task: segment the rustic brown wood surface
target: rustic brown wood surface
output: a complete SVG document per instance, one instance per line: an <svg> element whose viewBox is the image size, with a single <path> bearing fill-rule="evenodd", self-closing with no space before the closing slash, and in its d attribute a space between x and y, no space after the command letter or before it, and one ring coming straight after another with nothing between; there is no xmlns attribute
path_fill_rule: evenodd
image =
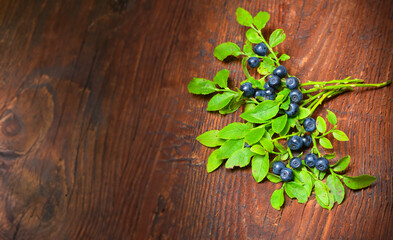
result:
<svg viewBox="0 0 393 240"><path fill-rule="evenodd" d="M210 79L222 68L230 69L231 86L238 86L243 77L239 62L221 63L212 56L213 48L226 40L242 44L246 29L236 23L235 11L240 5L255 14L262 10L271 13L271 19L263 34L269 34L276 28L284 28L287 40L276 49L292 56L286 65L290 73L298 76L301 81L339 79L350 75L374 83L393 79L393 5L391 1L335 0L258 1L188 0L82 0L37 1L0 0L0 239L388 239L393 237L393 202L392 197L393 141L393 86L377 90L360 90L340 96L326 103L317 113L324 115L326 107L335 112L339 119L339 128L348 133L351 142L332 142L339 157L351 154L352 161L347 175L372 174L379 180L364 191L347 191L343 204L329 211L321 208L312 195L308 204L300 204L287 198L283 211L277 211L270 206L270 194L281 185L268 182L255 183L249 168L230 171L222 167L211 174L206 173L206 160L211 151L195 141L195 137L207 130L218 129L234 121L240 121L239 112L225 117L205 112L208 98L190 95L186 86L194 75Z"/></svg>

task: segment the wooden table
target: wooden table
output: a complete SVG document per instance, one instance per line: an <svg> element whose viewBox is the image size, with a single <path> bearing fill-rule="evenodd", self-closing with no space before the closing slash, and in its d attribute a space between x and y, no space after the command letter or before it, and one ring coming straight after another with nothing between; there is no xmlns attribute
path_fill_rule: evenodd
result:
<svg viewBox="0 0 393 240"><path fill-rule="evenodd" d="M211 79L218 70L228 67L233 86L238 86L243 77L239 62L221 63L212 56L215 46L225 41L243 42L246 28L236 24L235 9L241 6L255 14L259 11L269 11L271 19L263 33L269 35L275 28L284 28L288 39L276 49L290 55L291 59L285 64L290 72L303 81L341 79L349 75L374 83L393 79L393 5L391 1L338 1L231 1L97 0L38 1L0 0L0 101L1 105L0 158L0 239L387 239L393 236L392 168L393 90L392 86L377 90L360 90L340 96L326 103L317 113L325 115L327 109L334 111L339 119L339 128L348 134L351 142L332 142L339 157L350 154L352 161L347 175L372 174L379 180L364 191L347 191L343 204L329 211L321 208L313 196L307 204L300 204L287 198L283 211L277 211L270 206L270 195L280 185L267 182L256 184L249 168L231 171L221 168L208 175L206 171L206 159L211 151L196 142L195 137L206 130L219 129L234 121L240 121L239 112L225 117L205 112L208 98L188 94L187 83L195 76Z"/></svg>

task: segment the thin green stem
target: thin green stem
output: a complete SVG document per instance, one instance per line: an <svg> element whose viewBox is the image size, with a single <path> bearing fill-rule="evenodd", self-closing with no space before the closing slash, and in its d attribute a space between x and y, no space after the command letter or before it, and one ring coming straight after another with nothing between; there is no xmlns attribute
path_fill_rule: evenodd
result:
<svg viewBox="0 0 393 240"><path fill-rule="evenodd" d="M294 158L293 157L293 155L289 147L287 147L287 150L290 156L290 159Z"/></svg>
<svg viewBox="0 0 393 240"><path fill-rule="evenodd" d="M333 80L324 82L312 81L308 81L304 83L300 84L300 86L317 85L325 85L329 84L344 83L349 83L353 82L358 83L364 82L364 80L360 79L353 79L345 78L347 79L339 80Z"/></svg>
<svg viewBox="0 0 393 240"><path fill-rule="evenodd" d="M285 139L292 136L299 135L300 133L301 132L298 132L288 135L283 136L275 138L276 139L272 139L273 142L281 139Z"/></svg>
<svg viewBox="0 0 393 240"><path fill-rule="evenodd" d="M316 141L314 137L312 137L314 147L313 145L313 150L314 148L317 153L319 158L320 157L322 156L322 155L319 150L318 150Z"/></svg>
<svg viewBox="0 0 393 240"><path fill-rule="evenodd" d="M322 135L314 137L317 139L321 138L329 134L334 131L337 127L337 125L335 125L332 129Z"/></svg>

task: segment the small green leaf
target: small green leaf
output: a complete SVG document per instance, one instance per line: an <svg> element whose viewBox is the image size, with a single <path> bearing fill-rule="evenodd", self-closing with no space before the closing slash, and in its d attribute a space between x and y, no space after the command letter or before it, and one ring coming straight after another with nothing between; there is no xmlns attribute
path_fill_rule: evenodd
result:
<svg viewBox="0 0 393 240"><path fill-rule="evenodd" d="M237 20L239 24L244 26L248 26L250 27L252 25L253 21L252 15L246 10L240 7L238 9L237 7L236 14Z"/></svg>
<svg viewBox="0 0 393 240"><path fill-rule="evenodd" d="M345 190L343 185L336 175L329 175L327 178L326 183L334 197L335 201L339 204L341 204L344 199L345 194Z"/></svg>
<svg viewBox="0 0 393 240"><path fill-rule="evenodd" d="M284 203L284 190L285 189L281 188L274 191L271 197L271 203L272 207L276 209L276 210L280 210L281 207Z"/></svg>
<svg viewBox="0 0 393 240"><path fill-rule="evenodd" d="M245 44L243 47L243 51L247 56L251 57L252 56L256 56L254 55L258 56L253 52L253 47L251 42L247 40L246 39Z"/></svg>
<svg viewBox="0 0 393 240"><path fill-rule="evenodd" d="M188 89L190 93L195 94L199 94L206 95L214 92L218 90L215 86L215 85L212 81L200 78L193 78L193 80L191 80L188 86Z"/></svg>
<svg viewBox="0 0 393 240"><path fill-rule="evenodd" d="M282 54L279 58L280 61L286 61L290 59L290 56L286 54Z"/></svg>
<svg viewBox="0 0 393 240"><path fill-rule="evenodd" d="M227 105L223 108L219 110L219 113L222 114L226 114L234 112L241 106L244 104L244 99L238 99L239 93L237 93L232 99L228 105Z"/></svg>
<svg viewBox="0 0 393 240"><path fill-rule="evenodd" d="M281 160L284 161L288 159L289 157L289 153L287 152L281 155L280 156Z"/></svg>
<svg viewBox="0 0 393 240"><path fill-rule="evenodd" d="M301 182L306 190L307 194L307 196L310 196L312 191L313 185L312 178L308 173L308 171L304 168L305 169L300 171L296 170L293 170L293 171L295 175L295 181L297 181Z"/></svg>
<svg viewBox="0 0 393 240"><path fill-rule="evenodd" d="M337 161L334 165L330 166L333 170L333 171L340 172L345 170L348 166L350 162L350 156L348 155L341 158L338 162Z"/></svg>
<svg viewBox="0 0 393 240"><path fill-rule="evenodd" d="M280 176L270 173L268 173L266 177L267 177L268 180L274 183L277 183L282 182L282 178L281 180Z"/></svg>
<svg viewBox="0 0 393 240"><path fill-rule="evenodd" d="M333 130L332 133L333 133L333 137L339 141L349 141L349 139L345 133L339 130Z"/></svg>
<svg viewBox="0 0 393 240"><path fill-rule="evenodd" d="M329 188L322 182L318 180L318 181L315 182L315 193L316 197L318 197L324 205L328 206L329 204Z"/></svg>
<svg viewBox="0 0 393 240"><path fill-rule="evenodd" d="M329 139L328 139L324 137L320 138L319 141L320 145L326 149L331 149L333 148L332 144Z"/></svg>
<svg viewBox="0 0 393 240"><path fill-rule="evenodd" d="M225 88L227 87L227 83L230 72L226 69L222 69L216 74L213 80L216 84L218 84L221 88Z"/></svg>
<svg viewBox="0 0 393 240"><path fill-rule="evenodd" d="M230 157L233 153L240 149L244 147L244 143L242 139L238 139L240 140L229 140L222 144L223 145L219 148L220 150L218 155L217 158L222 159L226 159Z"/></svg>
<svg viewBox="0 0 393 240"><path fill-rule="evenodd" d="M252 129L246 134L245 139L246 142L251 145L259 141L262 137L265 132L265 128L262 126L263 127L259 127Z"/></svg>
<svg viewBox="0 0 393 240"><path fill-rule="evenodd" d="M283 30L281 29L276 29L271 35L269 39L269 43L272 48L276 46L285 40L286 36Z"/></svg>
<svg viewBox="0 0 393 240"><path fill-rule="evenodd" d="M300 203L306 203L308 199L308 195L306 190L303 185L300 184L294 181L290 182L286 182L285 185L285 191L290 197L292 196L299 200L297 201Z"/></svg>
<svg viewBox="0 0 393 240"><path fill-rule="evenodd" d="M323 157L324 157L329 160L335 158L336 157L336 153L332 152L334 153L324 155Z"/></svg>
<svg viewBox="0 0 393 240"><path fill-rule="evenodd" d="M277 141L275 141L274 144L274 146L278 149L280 153L286 153L287 151L287 149L281 144Z"/></svg>
<svg viewBox="0 0 393 240"><path fill-rule="evenodd" d="M279 134L280 136L284 136L287 135L288 131L289 133L290 127L290 122L288 120L284 128ZM289 120L291 118L287 119Z"/></svg>
<svg viewBox="0 0 393 240"><path fill-rule="evenodd" d="M209 173L215 170L219 167L220 167L223 161L223 159L219 158L220 153L220 149L217 149L211 153L208 159L207 166L207 172Z"/></svg>
<svg viewBox="0 0 393 240"><path fill-rule="evenodd" d="M247 30L246 34L246 38L252 43L257 44L261 42L262 42L262 38L259 35L254 29L251 28Z"/></svg>
<svg viewBox="0 0 393 240"><path fill-rule="evenodd" d="M219 138L226 139L239 139L244 138L250 129L246 124L242 123L235 122L228 125L221 130L219 132L217 135Z"/></svg>
<svg viewBox="0 0 393 240"><path fill-rule="evenodd" d="M237 57L243 53L240 48L239 46L234 43L230 42L225 42L216 47L214 51L214 56L221 61L222 61L229 56L233 56Z"/></svg>
<svg viewBox="0 0 393 240"><path fill-rule="evenodd" d="M226 92L221 94L216 94L216 95L212 97L208 103L207 111L216 111L221 109L228 105L229 103L232 99L234 95L234 94L230 92Z"/></svg>
<svg viewBox="0 0 393 240"><path fill-rule="evenodd" d="M253 19L253 23L258 30L260 30L264 28L266 24L269 20L270 19L270 15L266 12L258 12L256 16Z"/></svg>
<svg viewBox="0 0 393 240"><path fill-rule="evenodd" d="M271 119L272 118L277 114L279 110L279 106L276 102L269 100L268 100L261 103L255 108L254 109L244 113L240 115L240 117L247 121L257 123L263 123L267 120Z"/></svg>
<svg viewBox="0 0 393 240"><path fill-rule="evenodd" d="M249 82L256 88L262 89L264 84L263 82L263 84L258 80L254 79L256 78L251 77L246 80Z"/></svg>
<svg viewBox="0 0 393 240"><path fill-rule="evenodd" d="M295 123L295 125L298 131L302 133L303 135L306 131L305 130L298 120L296 118Z"/></svg>
<svg viewBox="0 0 393 240"><path fill-rule="evenodd" d="M328 110L326 111L328 112L327 117L328 121L333 125L336 125L337 123L337 119L336 115L332 112Z"/></svg>
<svg viewBox="0 0 393 240"><path fill-rule="evenodd" d="M198 136L196 139L198 141L205 146L210 147L215 147L220 146L226 141L223 139L221 139L217 137L217 135L219 131L217 130L210 130L212 131L208 131Z"/></svg>
<svg viewBox="0 0 393 240"><path fill-rule="evenodd" d="M232 155L227 161L225 165L226 168L230 168L231 169L235 167L235 166L239 167L243 167L247 166L250 162L251 157L255 154L251 152L249 148L243 148L233 153Z"/></svg>
<svg viewBox="0 0 393 240"><path fill-rule="evenodd" d="M287 114L285 114L281 116L274 119L273 118L272 124L272 128L275 133L279 133L284 129L288 119Z"/></svg>
<svg viewBox="0 0 393 240"><path fill-rule="evenodd" d="M318 116L317 119L316 124L317 129L320 133L324 133L326 130L326 123L324 119L322 117Z"/></svg>
<svg viewBox="0 0 393 240"><path fill-rule="evenodd" d="M264 155L266 154L266 150L260 145L253 145L250 149L251 151L255 153L260 155Z"/></svg>
<svg viewBox="0 0 393 240"><path fill-rule="evenodd" d="M376 181L376 177L368 175L362 175L354 177L345 176L345 174L342 179L345 185L349 188L355 190L365 188L369 186L374 182Z"/></svg>
<svg viewBox="0 0 393 240"><path fill-rule="evenodd" d="M264 156L260 155L255 155L252 160L252 173L254 178L258 183L262 181L266 176L269 170L269 154L265 154Z"/></svg>
<svg viewBox="0 0 393 240"><path fill-rule="evenodd" d="M298 118L299 120L304 119L311 115L311 111L307 108L300 107L299 109Z"/></svg>
<svg viewBox="0 0 393 240"><path fill-rule="evenodd" d="M260 142L266 151L271 152L274 150L274 146L271 140L270 140L266 138L262 138L260 141Z"/></svg>

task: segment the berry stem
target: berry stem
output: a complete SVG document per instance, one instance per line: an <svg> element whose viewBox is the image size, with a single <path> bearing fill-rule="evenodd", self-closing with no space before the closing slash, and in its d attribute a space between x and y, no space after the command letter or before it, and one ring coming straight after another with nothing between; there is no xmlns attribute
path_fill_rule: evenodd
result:
<svg viewBox="0 0 393 240"><path fill-rule="evenodd" d="M335 125L332 129L320 136L317 136L314 138L318 139L323 137L329 134L337 128L337 125Z"/></svg>
<svg viewBox="0 0 393 240"><path fill-rule="evenodd" d="M304 83L300 84L300 86L315 85L325 85L329 84L344 83L348 83L353 82L360 83L365 81L361 79L349 79L350 77L347 78L342 80L334 80L323 82L312 81L308 81Z"/></svg>
<svg viewBox="0 0 393 240"><path fill-rule="evenodd" d="M293 157L293 155L289 147L287 145L287 150L290 156L290 159L294 158Z"/></svg>
<svg viewBox="0 0 393 240"><path fill-rule="evenodd" d="M322 155L319 150L318 150L316 141L314 137L312 137L313 143L314 144L313 149L317 152L318 156L319 157L323 156Z"/></svg>
<svg viewBox="0 0 393 240"><path fill-rule="evenodd" d="M328 90L341 89L349 87L351 88L356 87L382 87L386 86L390 84L390 80L386 82L371 84L358 83L348 84L342 84L330 86L316 87L309 89L303 92L304 93L309 93L318 91L323 90Z"/></svg>
<svg viewBox="0 0 393 240"><path fill-rule="evenodd" d="M294 136L300 134L300 132L298 132L288 135L283 136L275 138L276 139L272 139L272 142L282 139L287 139L289 137Z"/></svg>

